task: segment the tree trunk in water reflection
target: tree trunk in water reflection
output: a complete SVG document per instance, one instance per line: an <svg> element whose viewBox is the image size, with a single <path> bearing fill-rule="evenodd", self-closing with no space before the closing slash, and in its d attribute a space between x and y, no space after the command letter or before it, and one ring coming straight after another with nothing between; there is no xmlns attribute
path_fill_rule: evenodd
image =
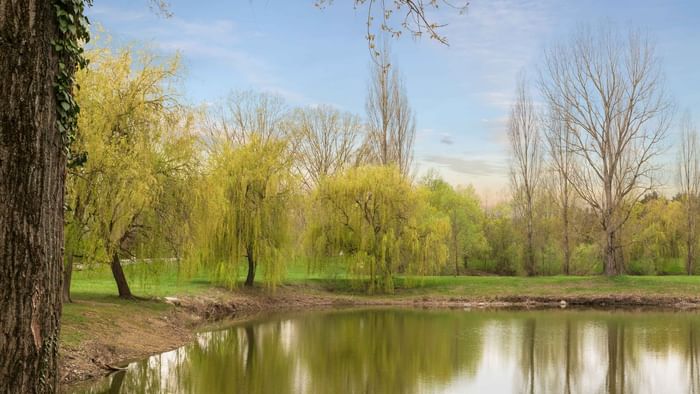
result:
<svg viewBox="0 0 700 394"><path fill-rule="evenodd" d="M524 364L527 365L527 372L526 372L528 383L527 393L534 394L535 372L535 341L536 323L535 319L529 319L525 321L524 334L524 348L525 357Z"/></svg>
<svg viewBox="0 0 700 394"><path fill-rule="evenodd" d="M698 379L700 377L698 371L697 338L696 337L696 323L691 323L689 327L688 352L689 354L687 355L689 366L689 378L690 380L689 385L690 389L690 393L694 394L700 392L699 384Z"/></svg>
<svg viewBox="0 0 700 394"><path fill-rule="evenodd" d="M624 331L624 326L617 322L608 322L608 333L607 337L608 343L608 370L606 382L607 384L607 392L610 394L623 394L625 391L625 355L624 344L625 340Z"/></svg>
<svg viewBox="0 0 700 394"><path fill-rule="evenodd" d="M566 323L565 344L566 348L565 352L566 356L565 365L566 370L565 373L565 394L571 394L571 385L570 381L571 369L571 353L570 349L571 345L571 321L567 319Z"/></svg>
<svg viewBox="0 0 700 394"><path fill-rule="evenodd" d="M111 394L117 394L121 393L121 390L125 375L126 375L126 371L118 371L113 375L108 393Z"/></svg>

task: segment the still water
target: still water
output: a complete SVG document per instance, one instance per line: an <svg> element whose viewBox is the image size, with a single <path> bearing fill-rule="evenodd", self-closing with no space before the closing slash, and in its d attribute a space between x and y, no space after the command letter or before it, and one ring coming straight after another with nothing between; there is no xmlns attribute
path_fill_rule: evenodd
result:
<svg viewBox="0 0 700 394"><path fill-rule="evenodd" d="M313 312L270 316L221 330L203 333L191 344L129 365L128 369L87 386L70 389L77 393L378 393L700 393L700 314L696 312L598 311L562 310L516 311L384 309Z"/></svg>

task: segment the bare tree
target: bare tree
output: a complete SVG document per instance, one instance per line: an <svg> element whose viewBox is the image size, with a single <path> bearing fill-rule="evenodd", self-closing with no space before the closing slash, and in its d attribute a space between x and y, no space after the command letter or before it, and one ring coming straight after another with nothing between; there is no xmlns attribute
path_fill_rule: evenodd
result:
<svg viewBox="0 0 700 394"><path fill-rule="evenodd" d="M624 271L619 239L619 232L629 216L632 205L656 185L654 159L661 153L661 143L667 131L671 115L671 105L663 89L663 82L654 48L643 35L631 32L625 37L609 29L603 29L594 35L589 29L583 29L569 42L555 47L546 53L541 83L542 93L552 110L560 114L568 125L575 162L570 178L572 186L577 193L598 215L604 236L605 275L617 275Z"/></svg>
<svg viewBox="0 0 700 394"><path fill-rule="evenodd" d="M313 108L297 109L294 115L295 144L297 156L296 165L306 186L310 188L317 184L324 177L335 173L353 165L356 160L359 147L359 137L362 130L361 120L356 115L342 112L330 106L321 106Z"/></svg>
<svg viewBox="0 0 700 394"><path fill-rule="evenodd" d="M554 201L559 205L562 228L562 248L564 255L563 270L566 275L570 274L571 247L570 234L570 213L575 191L570 184L570 179L574 163L570 127L565 117L555 109L550 109L547 114L544 130L545 137L550 164L550 169L553 175L550 179L549 185L554 197Z"/></svg>
<svg viewBox="0 0 700 394"><path fill-rule="evenodd" d="M232 92L222 103L210 108L204 118L204 134L205 142L211 149L221 138L235 145L245 145L254 134L263 141L286 136L285 120L288 114L287 106L282 98L273 94L250 91Z"/></svg>
<svg viewBox="0 0 700 394"><path fill-rule="evenodd" d="M413 159L413 146L415 138L415 119L409 104L404 83L396 66L390 63L390 53L386 42L376 63L372 63L372 73L368 91L366 106L368 122L366 140L366 148L370 161L383 165L397 165L404 176L409 176Z"/></svg>
<svg viewBox="0 0 700 394"><path fill-rule="evenodd" d="M700 158L698 154L698 132L693 122L689 113L686 113L681 122L681 136L680 147L678 155L678 177L681 196L685 207L686 219L686 246L687 250L686 263L686 271L689 276L693 273L697 241L696 226L698 211L698 202L700 190Z"/></svg>
<svg viewBox="0 0 700 394"><path fill-rule="evenodd" d="M439 33L439 29L446 25L433 22L426 13L432 9L436 10L443 6L463 13L468 9L469 1L458 3L448 0L353 0L355 8L367 7L367 33L366 37L373 57L377 58L381 57L381 52L376 50L374 27L374 21L379 20L379 30L383 33L388 33L391 37L398 38L406 32L415 38L419 38L426 34L432 39L446 45L448 44L447 38ZM315 5L320 8L324 8L334 2L334 0L315 0Z"/></svg>
<svg viewBox="0 0 700 394"><path fill-rule="evenodd" d="M513 190L516 209L521 213L525 220L527 241L525 255L525 269L528 275L535 275L534 234L534 202L536 193L541 181L542 169L542 153L538 118L532 101L528 93L525 81L522 77L518 84L516 101L512 107L509 119L508 134L511 151L511 186Z"/></svg>

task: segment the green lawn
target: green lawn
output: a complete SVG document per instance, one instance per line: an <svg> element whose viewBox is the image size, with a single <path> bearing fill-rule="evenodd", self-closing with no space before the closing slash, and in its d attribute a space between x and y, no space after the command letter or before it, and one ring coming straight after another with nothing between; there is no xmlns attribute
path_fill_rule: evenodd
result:
<svg viewBox="0 0 700 394"><path fill-rule="evenodd" d="M378 295L384 298L433 296L471 298L475 300L512 296L548 296L552 297L601 296L615 295L652 297L657 296L700 297L700 276L623 276L608 278L601 276L557 276L535 277L463 276L430 276L426 277L399 277L395 279L396 289L394 295ZM97 329L109 332L109 326L114 322L136 314L147 314L158 315L172 307L154 298L160 297L203 294L215 285L204 275L196 275L189 277L179 274L175 264L157 265L128 265L124 267L133 293L147 299L138 301L122 300L117 297L117 290L109 268L103 265L73 273L72 296L75 303L64 305L62 339L65 345L78 344L88 333ZM364 295L357 280L347 278L342 267L331 267L320 272L310 273L303 261L288 265L288 274L283 284L296 288L300 291L329 292L340 294ZM263 273L259 273L258 280L262 287Z"/></svg>
<svg viewBox="0 0 700 394"><path fill-rule="evenodd" d="M602 276L552 276L530 277L495 276L460 276L396 277L395 282L398 295L436 294L440 295L485 297L515 295L605 295L612 294L690 296L700 296L700 276L621 276L609 278ZM187 276L178 272L174 264L156 265L129 265L124 268L133 293L142 297L161 297L171 295L191 295L201 293L215 285L204 275ZM358 293L358 280L349 279L341 267L332 267L310 273L305 262L299 261L288 265L286 278L282 283L289 285L309 285L336 292ZM75 298L95 300L115 297L117 289L108 266L98 266L88 270L76 271L73 276L72 294ZM261 285L265 273L259 272L256 281Z"/></svg>

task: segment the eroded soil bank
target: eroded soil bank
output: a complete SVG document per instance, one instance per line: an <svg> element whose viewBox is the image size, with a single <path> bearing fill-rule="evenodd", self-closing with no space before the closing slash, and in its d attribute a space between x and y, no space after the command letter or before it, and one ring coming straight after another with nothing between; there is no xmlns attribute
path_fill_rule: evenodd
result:
<svg viewBox="0 0 700 394"><path fill-rule="evenodd" d="M397 306L427 308L539 308L546 307L649 308L688 309L700 307L700 297L689 297L625 294L580 296L525 296L467 297L423 294L419 295L368 296L339 294L303 286L283 286L272 292L262 289L243 289L235 291L212 289L201 295L145 300L123 301L114 299L84 300L77 298L62 326L61 368L60 375L63 384L69 384L105 375L111 367L118 367L130 362L179 347L191 341L196 333L222 320L243 321L265 312L315 309L350 306Z"/></svg>

